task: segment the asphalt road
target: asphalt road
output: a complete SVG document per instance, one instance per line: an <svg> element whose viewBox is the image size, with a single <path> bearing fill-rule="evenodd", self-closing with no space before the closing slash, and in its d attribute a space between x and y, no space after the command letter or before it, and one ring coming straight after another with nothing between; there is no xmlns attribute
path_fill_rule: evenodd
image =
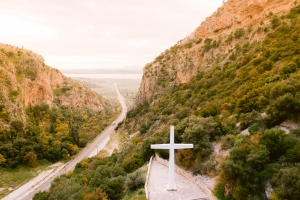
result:
<svg viewBox="0 0 300 200"><path fill-rule="evenodd" d="M22 190L18 192L19 189L13 192L15 195L11 194L4 198L5 199L15 199L30 200L33 198L34 194L43 191L50 189L51 183L56 177L66 173L66 172L70 170L74 170L75 167L78 162L87 157L91 157L97 154L98 150L102 149L105 145L109 139L109 136L112 132L118 123L122 121L126 116L127 109L126 106L125 101L118 88L116 84L115 85L116 90L118 97L118 99L122 107L122 111L120 115L114 122L114 124L112 124L108 127L91 143L85 148L72 160L67 163L63 166L60 167L49 176L47 176L42 182L44 183L36 183L36 186L32 186L31 188L27 188Z"/></svg>

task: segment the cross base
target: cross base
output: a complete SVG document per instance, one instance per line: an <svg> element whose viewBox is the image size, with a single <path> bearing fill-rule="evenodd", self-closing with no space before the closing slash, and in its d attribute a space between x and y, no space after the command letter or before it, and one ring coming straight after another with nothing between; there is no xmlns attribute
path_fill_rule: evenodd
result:
<svg viewBox="0 0 300 200"><path fill-rule="evenodd" d="M177 191L177 189L176 185L172 188L171 189L167 183L166 187L167 185L167 191Z"/></svg>

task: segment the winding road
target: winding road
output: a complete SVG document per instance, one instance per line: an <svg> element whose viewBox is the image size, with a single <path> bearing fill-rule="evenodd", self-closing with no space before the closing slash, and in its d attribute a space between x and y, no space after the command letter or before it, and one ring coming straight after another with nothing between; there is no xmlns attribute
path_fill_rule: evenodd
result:
<svg viewBox="0 0 300 200"><path fill-rule="evenodd" d="M106 144L109 140L109 136L113 131L116 125L123 120L126 116L127 109L125 101L118 88L115 83L116 94L117 93L119 101L122 107L122 111L119 117L115 120L114 124L113 124L108 127L91 143L78 154L74 159L70 161L65 164L58 167L49 174L41 179L34 179L30 181L5 197L1 200L31 200L36 193L47 190L51 187L51 183L56 177L66 173L66 172L70 170L74 170L76 164L86 157L91 157L97 154Z"/></svg>

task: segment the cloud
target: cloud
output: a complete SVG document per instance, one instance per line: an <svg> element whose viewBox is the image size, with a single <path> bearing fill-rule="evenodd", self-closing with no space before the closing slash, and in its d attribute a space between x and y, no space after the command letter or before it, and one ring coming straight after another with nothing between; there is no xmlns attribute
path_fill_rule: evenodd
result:
<svg viewBox="0 0 300 200"><path fill-rule="evenodd" d="M221 4L221 0L208 1L192 0L90 0L83 1L77 0L28 0L26 1L20 0L1 1L0 11L1 39L0 43L8 43L18 46L23 46L36 52L44 56L46 60L52 67L61 68L69 66L66 61L51 60L55 57L80 56L90 57L115 56L115 60L124 56L129 58L130 65L143 65L153 60L145 60L144 55L152 55L150 59L166 49L195 30L207 16L211 15ZM82 67L86 66L90 63L101 66L109 64L109 61L95 60L80 61ZM112 60L111 66L123 67L122 62ZM69 59L65 59L70 63L74 63Z"/></svg>

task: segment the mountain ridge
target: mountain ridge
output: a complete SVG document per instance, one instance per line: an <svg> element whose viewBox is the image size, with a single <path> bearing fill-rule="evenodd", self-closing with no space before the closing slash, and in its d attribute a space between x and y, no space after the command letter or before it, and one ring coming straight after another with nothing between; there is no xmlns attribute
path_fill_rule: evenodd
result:
<svg viewBox="0 0 300 200"><path fill-rule="evenodd" d="M279 14L285 13L295 5L295 1L291 0L241 0L229 0L220 8L203 22L194 32L158 56L155 60L144 67L144 74L136 100L136 105L144 103L151 103L156 96L167 89L175 85L188 82L200 71L205 71L209 70L221 60L224 60L221 65L225 63L229 59L224 58L237 44L242 36L245 32L252 31L260 27L267 26L275 13ZM256 7L261 4L266 6L261 6L255 17L255 21L248 20L244 23L239 23L239 19L245 18L248 14L242 11ZM250 42L262 41L266 34L263 30L247 37ZM224 26L223 22L227 24L222 31L215 31ZM270 10L275 7L274 13Z"/></svg>
<svg viewBox="0 0 300 200"><path fill-rule="evenodd" d="M0 89L1 95L0 104L4 104L6 108L13 120L19 119L24 122L26 121L25 112L25 108L31 105L37 105L45 103L51 106L55 104L77 108L87 108L100 111L108 108L108 103L100 96L82 84L64 76L61 72L44 64L44 60L43 57L31 51L9 45L0 44L0 56L1 64L0 62L1 80Z"/></svg>

